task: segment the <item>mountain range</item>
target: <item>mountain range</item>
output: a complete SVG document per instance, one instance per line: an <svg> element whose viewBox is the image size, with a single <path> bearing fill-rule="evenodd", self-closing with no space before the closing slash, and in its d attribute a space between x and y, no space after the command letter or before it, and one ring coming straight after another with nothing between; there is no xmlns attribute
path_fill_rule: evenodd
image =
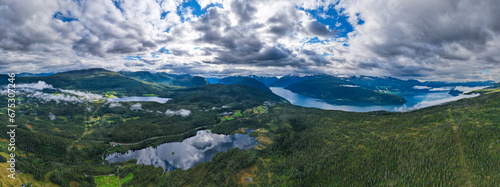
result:
<svg viewBox="0 0 500 187"><path fill-rule="evenodd" d="M223 78L207 78L185 74L181 75L158 72L154 73L146 71L129 72L125 71L115 72L97 68L82 70L77 70L52 74L37 74L23 73L17 78L19 83L32 83L40 80L59 88L95 91L117 91L126 95L136 94L141 95L148 93L159 95L169 95L164 89L195 87L212 84L233 85L237 84L251 87L270 92L269 87L282 87L295 93L319 99L332 104L367 105L399 105L407 102L402 96L412 94L423 93L435 88L449 87L450 94L456 95L460 93L453 89L458 86L488 86L493 85L494 81L458 82L445 82L429 81L423 82L416 80L403 80L391 77L355 76L346 76L318 75L302 76L288 75L280 78L251 75L252 76L231 76ZM2 82L6 84L7 75L2 75Z"/></svg>

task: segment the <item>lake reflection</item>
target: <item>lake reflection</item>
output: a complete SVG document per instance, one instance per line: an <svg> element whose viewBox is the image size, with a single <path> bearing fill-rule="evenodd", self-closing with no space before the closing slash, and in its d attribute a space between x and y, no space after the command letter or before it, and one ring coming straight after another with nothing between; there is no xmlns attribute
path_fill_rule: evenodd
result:
<svg viewBox="0 0 500 187"><path fill-rule="evenodd" d="M461 99L479 96L479 94L464 95L462 94L455 97L449 94L448 95L448 90L444 91L432 91L427 93L403 96L408 102L402 105L371 105L365 106L343 105L336 105L327 103L319 99L309 97L294 93L292 91L279 87L270 87L273 93L282 97L286 99L295 105L306 107L318 108L322 109L331 110L338 110L358 112L363 112L378 111L382 110L396 112L401 112L437 105Z"/></svg>
<svg viewBox="0 0 500 187"><path fill-rule="evenodd" d="M108 98L108 101L111 102L133 102L148 101L162 103L166 103L170 98L150 97L145 97L135 96L131 96L133 97L112 98Z"/></svg>
<svg viewBox="0 0 500 187"><path fill-rule="evenodd" d="M142 164L160 166L169 171L179 168L186 169L190 168L202 162L211 161L212 157L217 153L223 151L233 148L247 149L253 147L258 144L258 141L254 138L244 134L227 135L215 134L211 134L210 131L198 131L196 136L188 138L181 142L174 142L162 144L155 148L149 148L133 151L129 151L125 154L115 153L109 155L105 158L109 162L125 161L135 158L138 164Z"/></svg>

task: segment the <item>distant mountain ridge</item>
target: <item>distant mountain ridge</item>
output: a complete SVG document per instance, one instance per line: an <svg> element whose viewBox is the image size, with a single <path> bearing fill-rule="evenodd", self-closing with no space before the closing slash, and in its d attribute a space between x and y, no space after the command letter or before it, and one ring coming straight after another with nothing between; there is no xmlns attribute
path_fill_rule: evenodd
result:
<svg viewBox="0 0 500 187"><path fill-rule="evenodd" d="M313 76L309 76L284 88L293 92L315 98L321 99L328 103L334 104L363 105L399 105L407 102L403 97L391 94L381 93L357 86L352 84L352 82L334 76L326 75L317 75Z"/></svg>
<svg viewBox="0 0 500 187"><path fill-rule="evenodd" d="M262 83L267 86L272 83L278 80L280 80L276 77L267 77L261 76L251 75L246 77L252 78Z"/></svg>
<svg viewBox="0 0 500 187"><path fill-rule="evenodd" d="M311 97L321 99L332 104L360 104L395 105L407 102L401 96L428 92L435 88L449 89L451 94L456 95L460 93L451 89L459 86L472 87L493 85L494 81L455 82L404 80L391 77L353 76L344 77L329 75L314 75L304 76L288 75L280 78L251 75L247 76L233 76L222 78L206 78L198 76L169 74L162 72L155 73L144 71L130 72L126 71L114 72L99 68L68 71L49 75L25 73L17 75L15 83L31 83L40 80L59 88L94 91L117 91L126 94L140 95L145 94L163 94L165 90L180 87L197 87L214 83L228 85L238 84L248 86L269 92L273 92L268 87L282 87L293 92ZM0 84L7 84L8 75L0 75L1 80Z"/></svg>
<svg viewBox="0 0 500 187"><path fill-rule="evenodd" d="M54 74L56 73L41 73L37 74L29 73L23 72L25 73L20 73L15 75L18 77L38 77L49 76Z"/></svg>
<svg viewBox="0 0 500 187"><path fill-rule="evenodd" d="M155 83L167 84L175 86L190 87L195 87L209 84L207 80L203 77L187 75L187 74L182 75L168 74L163 72L153 73L146 71L129 72L125 71L121 71L117 73L119 73L123 75L128 77L133 78L144 81Z"/></svg>
<svg viewBox="0 0 500 187"><path fill-rule="evenodd" d="M235 76L233 77L227 77L222 79L218 81L218 84L229 85L235 84L239 84L256 88L270 92L272 92L266 85L259 81L255 79L249 77Z"/></svg>
<svg viewBox="0 0 500 187"><path fill-rule="evenodd" d="M281 87L285 88L290 85L303 80L307 80L317 76L329 76L336 79L340 79L346 81L345 84L353 85L361 87L370 90L383 93L387 93L399 95L412 94L424 92L429 90L433 88L462 86L468 87L489 86L496 83L493 81L484 81L462 82L454 82L432 81L426 81L422 82L414 79L406 80L390 77L380 77L357 75L355 76L341 77L329 75L314 75L304 76L288 75L282 77L276 81L273 82L268 85L270 87Z"/></svg>
<svg viewBox="0 0 500 187"><path fill-rule="evenodd" d="M290 85L296 82L306 79L306 77L301 77L293 75L286 75L275 81L269 84L270 87L285 87Z"/></svg>
<svg viewBox="0 0 500 187"><path fill-rule="evenodd" d="M35 83L39 81L43 81L57 88L76 90L94 91L98 92L115 91L130 95L155 94L163 93L161 90L165 87L160 87L150 84L144 83L122 75L118 73L99 68L90 68L92 69L74 70L41 77L16 77L15 83Z"/></svg>

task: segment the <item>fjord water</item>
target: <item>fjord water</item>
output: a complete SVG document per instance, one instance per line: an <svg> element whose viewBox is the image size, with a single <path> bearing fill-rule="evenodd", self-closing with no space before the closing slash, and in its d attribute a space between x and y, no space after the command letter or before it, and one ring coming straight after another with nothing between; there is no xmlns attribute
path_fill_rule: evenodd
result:
<svg viewBox="0 0 500 187"><path fill-rule="evenodd" d="M313 98L298 94L286 89L279 87L271 87L272 92L286 99L292 103L290 104L306 107L317 108L329 110L339 110L357 112L363 112L378 111L382 110L394 112L402 112L415 109L437 105L456 100L473 97L479 96L479 94L464 95L454 96L448 94L448 90L436 91L430 91L425 93L403 96L408 102L402 105L368 105L364 106L346 105L336 105L327 103L319 99ZM479 87L475 89L483 88L484 87ZM469 89L474 91L474 88Z"/></svg>
<svg viewBox="0 0 500 187"><path fill-rule="evenodd" d="M123 154L119 153L115 153L108 155L105 159L109 162L113 162L126 161L132 159L137 159L137 164L153 165L161 167L168 171L171 171L178 168L188 169L200 163L209 161L219 152L234 148L247 149L255 146L259 143L255 138L251 137L247 134L239 134L231 135L213 134L208 131L198 131L196 136L188 138L180 142L174 142L161 144L156 148L146 148L141 150L129 151Z"/></svg>

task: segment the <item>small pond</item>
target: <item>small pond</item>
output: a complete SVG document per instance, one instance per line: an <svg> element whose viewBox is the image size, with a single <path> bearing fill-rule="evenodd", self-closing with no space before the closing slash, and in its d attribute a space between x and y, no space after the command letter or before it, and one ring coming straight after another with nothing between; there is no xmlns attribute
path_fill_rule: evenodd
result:
<svg viewBox="0 0 500 187"><path fill-rule="evenodd" d="M146 148L141 150L129 151L123 154L119 153L108 154L105 159L109 162L113 162L126 161L132 159L137 159L137 164L153 165L163 167L166 171L171 171L178 168L187 169L193 167L197 164L209 161L219 152L234 148L248 149L258 145L258 140L246 134L239 134L231 135L213 134L207 130L198 131L196 136L188 138L180 142L173 142L161 144L156 148Z"/></svg>

